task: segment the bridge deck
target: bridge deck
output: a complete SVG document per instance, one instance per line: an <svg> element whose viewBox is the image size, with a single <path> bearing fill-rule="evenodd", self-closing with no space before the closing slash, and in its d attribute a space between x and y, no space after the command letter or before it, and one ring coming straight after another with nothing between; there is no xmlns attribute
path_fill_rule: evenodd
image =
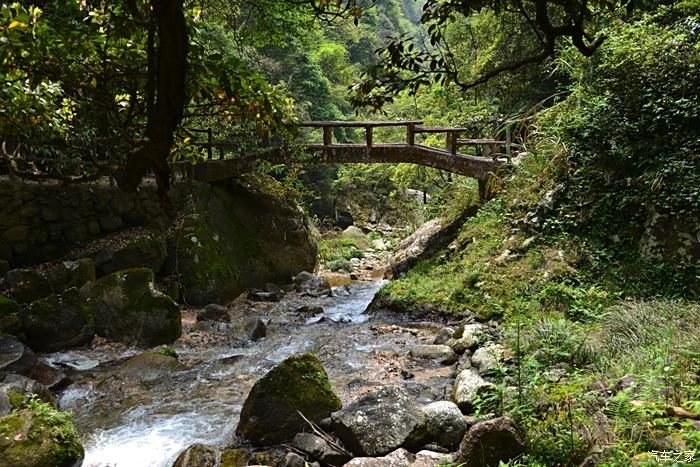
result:
<svg viewBox="0 0 700 467"><path fill-rule="evenodd" d="M223 141L219 142L211 141L211 130L198 130L208 134L208 141L197 144L208 149L209 160L195 164L189 170L191 176L200 181L210 182L227 179L255 170L259 162L264 160L276 164L300 163L305 164L340 163L413 163L447 171L479 180L481 194L485 196L486 182L505 162L496 158L496 148L505 142L487 139L459 139L460 133L467 129L458 127L423 127L421 121L317 121L303 122L300 127L323 129L323 144L311 144L305 147L305 157L295 159L283 148L275 148L252 155L240 156L228 159L224 158L225 151L236 150L237 146L234 142ZM406 128L406 142L390 144L374 144L373 139L373 128L389 126L402 126ZM365 144L334 144L332 130L339 127L365 128ZM422 133L446 133L446 149L440 149L415 143L415 135ZM483 157L458 153L458 147L467 145L481 146ZM215 147L221 155L218 160L213 159L212 151Z"/></svg>
<svg viewBox="0 0 700 467"><path fill-rule="evenodd" d="M334 163L414 163L463 175L480 180L487 180L504 162L482 157L452 153L448 151L421 145L400 144L375 144L370 147L358 144L349 144L327 145L319 144L307 146L308 155L298 160L290 157L288 153L276 149L256 155L227 159L210 160L196 164L192 167L192 176L197 180L209 182L231 178L253 170L257 167L259 161L265 160L274 164L289 163L315 164Z"/></svg>

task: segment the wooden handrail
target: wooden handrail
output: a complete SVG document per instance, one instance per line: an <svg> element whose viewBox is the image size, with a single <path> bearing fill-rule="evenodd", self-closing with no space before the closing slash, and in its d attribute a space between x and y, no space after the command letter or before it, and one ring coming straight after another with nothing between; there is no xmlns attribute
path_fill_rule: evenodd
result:
<svg viewBox="0 0 700 467"><path fill-rule="evenodd" d="M323 128L327 127L332 128L337 128L339 127L344 128L361 127L365 128L370 127L383 127L396 126L419 125L423 123L423 121L417 120L408 120L404 121L305 121L298 125L299 127L312 128Z"/></svg>
<svg viewBox="0 0 700 467"><path fill-rule="evenodd" d="M457 133L468 130L467 128L459 127L433 127L415 126L415 133Z"/></svg>

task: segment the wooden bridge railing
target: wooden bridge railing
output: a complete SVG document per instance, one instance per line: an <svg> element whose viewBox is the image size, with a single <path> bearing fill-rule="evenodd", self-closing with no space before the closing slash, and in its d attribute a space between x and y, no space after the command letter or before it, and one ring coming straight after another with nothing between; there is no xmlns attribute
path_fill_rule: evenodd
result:
<svg viewBox="0 0 700 467"><path fill-rule="evenodd" d="M370 148L374 146L373 129L379 127L389 127L406 126L406 144L414 147L416 134L425 133L446 133L446 150L453 154L457 154L459 146L480 146L483 158L491 156L494 161L499 154L497 150L498 146L509 146L509 141L503 141L491 139L464 139L460 138L461 133L469 129L462 127L430 127L422 126L423 121L417 120L407 120L403 121L374 121L370 122L354 121L306 121L298 126L305 128L321 128L323 132L323 146L342 146L343 144L333 144L333 136L332 129L337 128L365 128L366 147Z"/></svg>

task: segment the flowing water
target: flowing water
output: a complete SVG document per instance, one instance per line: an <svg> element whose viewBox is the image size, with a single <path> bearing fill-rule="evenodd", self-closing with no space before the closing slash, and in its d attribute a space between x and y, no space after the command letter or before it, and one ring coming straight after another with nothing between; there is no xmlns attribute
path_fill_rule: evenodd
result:
<svg viewBox="0 0 700 467"><path fill-rule="evenodd" d="M180 451L197 442L223 447L232 443L241 407L253 383L276 364L295 353L313 351L322 360L331 381L344 403L381 384L404 384L422 403L442 399L449 382L449 368L418 366L406 360L405 353L410 345L431 340L436 328L430 323L403 323L391 315L371 316L363 312L381 285L376 283L348 285L349 296L320 299L299 299L293 304L284 302L268 306L239 305L242 313L258 316L268 323L266 337L243 347L234 347L225 339L211 341L182 338L173 345L186 369L151 378L136 380L119 376L118 365L137 351L123 347L107 347L48 355L47 361L69 361L83 368L100 363L96 368L76 373L76 382L63 393L60 400L61 408L73 411L76 427L82 435L86 453L84 466L117 466L121 467L170 466ZM324 313L313 317L304 316L296 311L301 300L324 306ZM191 325L185 322L185 335L192 334Z"/></svg>

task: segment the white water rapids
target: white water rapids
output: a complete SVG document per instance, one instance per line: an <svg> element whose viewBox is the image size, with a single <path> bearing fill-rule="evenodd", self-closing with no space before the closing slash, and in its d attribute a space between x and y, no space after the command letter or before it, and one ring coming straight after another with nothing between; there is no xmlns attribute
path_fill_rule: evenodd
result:
<svg viewBox="0 0 700 467"><path fill-rule="evenodd" d="M376 283L350 285L350 296L332 298L320 316L300 319L291 312L285 313L278 310L263 319L271 319L267 329L267 337L241 348L222 346L184 346L176 342L173 347L188 369L151 381L123 382L107 371L97 372L91 377L84 377L65 391L60 398L61 408L73 411L75 424L82 436L86 452L84 467L170 467L180 451L194 443L203 443L223 448L232 442L242 404L254 382L277 363L297 352L314 351L322 360L334 387L343 398L358 388L383 383L379 367L386 364L387 358L404 353L407 346L416 341L416 331L378 334L373 326L391 325L363 313L382 284ZM48 360L97 360L101 362L122 359L137 352L131 349L122 355L96 354L90 350L78 350L46 356Z"/></svg>

